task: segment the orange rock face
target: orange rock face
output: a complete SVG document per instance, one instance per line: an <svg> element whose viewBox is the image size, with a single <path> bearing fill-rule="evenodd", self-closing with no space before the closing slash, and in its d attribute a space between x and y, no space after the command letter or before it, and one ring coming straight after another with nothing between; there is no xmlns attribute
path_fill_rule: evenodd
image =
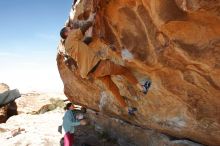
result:
<svg viewBox="0 0 220 146"><path fill-rule="evenodd" d="M69 22L80 18L83 12L90 12L94 4L99 6L98 8L94 28L94 38L102 37L107 43L115 46L117 53L121 55L121 60L124 66L130 68L140 82L146 79L150 79L152 83L147 95L141 93L121 76L116 76L112 77L119 88L121 95L125 96L129 104L138 108L137 116L129 117L127 114L120 106L112 94L104 86L99 80L87 80L80 78L76 71L72 71L65 65L62 51L58 52L57 60L59 71L64 84L64 91L70 100L94 109L130 122L139 126L159 130L157 131L181 138L188 138L201 143L209 145L220 145L220 0L212 0L208 1L204 0L143 0L102 0L99 3L95 4L95 0L82 0L76 6L74 15L71 13ZM131 53L129 58L126 53L123 55L125 49Z"/></svg>

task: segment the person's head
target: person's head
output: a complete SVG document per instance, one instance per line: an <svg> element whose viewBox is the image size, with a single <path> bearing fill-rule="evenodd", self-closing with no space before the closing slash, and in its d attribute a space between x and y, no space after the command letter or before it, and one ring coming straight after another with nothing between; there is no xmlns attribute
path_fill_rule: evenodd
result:
<svg viewBox="0 0 220 146"><path fill-rule="evenodd" d="M74 0L73 5L75 5L77 1L78 0Z"/></svg>
<svg viewBox="0 0 220 146"><path fill-rule="evenodd" d="M70 102L68 103L67 103L65 108L63 109L68 110L73 110L74 109L74 105Z"/></svg>
<svg viewBox="0 0 220 146"><path fill-rule="evenodd" d="M61 38L66 39L68 35L68 34L71 29L70 27L65 27L61 29L60 34Z"/></svg>

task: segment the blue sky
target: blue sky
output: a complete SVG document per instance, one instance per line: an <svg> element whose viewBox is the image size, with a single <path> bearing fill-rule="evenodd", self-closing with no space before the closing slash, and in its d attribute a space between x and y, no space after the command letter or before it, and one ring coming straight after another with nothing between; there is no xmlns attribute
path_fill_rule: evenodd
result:
<svg viewBox="0 0 220 146"><path fill-rule="evenodd" d="M62 92L63 88L63 85L61 80L57 69L56 62L57 46L60 38L59 35L59 31L63 26L68 17L72 2L72 0L0 0L0 70L0 83L4 83L8 84L12 88L18 88L22 92L34 91L51 92Z"/></svg>

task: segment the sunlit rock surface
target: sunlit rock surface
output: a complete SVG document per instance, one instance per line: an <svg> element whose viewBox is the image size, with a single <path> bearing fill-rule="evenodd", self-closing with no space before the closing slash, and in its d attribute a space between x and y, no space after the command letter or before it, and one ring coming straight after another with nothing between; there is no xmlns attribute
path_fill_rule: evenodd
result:
<svg viewBox="0 0 220 146"><path fill-rule="evenodd" d="M154 0L101 0L97 14L95 26L94 37L103 37L106 42L115 46L118 54L122 54L126 48L132 55L126 60L122 60L128 56L121 56L122 64L132 70L136 77L142 82L145 78L152 80L152 85L147 95L142 94L122 77L118 76L113 77L114 81L120 89L121 94L127 98L129 104L138 108L138 113L133 117L129 117L109 91L107 91L101 82L82 79L76 72L69 70L64 63L63 48L61 44L59 46L59 52L57 58L58 67L64 84L64 92L69 99L76 102L119 119L128 121L133 124L143 127L153 129L172 136L180 138L187 138L206 145L220 145L220 41L220 0ZM87 17L87 12L90 12L95 0L82 0L76 6L76 11L71 11L70 19L66 24L77 18L82 19Z"/></svg>

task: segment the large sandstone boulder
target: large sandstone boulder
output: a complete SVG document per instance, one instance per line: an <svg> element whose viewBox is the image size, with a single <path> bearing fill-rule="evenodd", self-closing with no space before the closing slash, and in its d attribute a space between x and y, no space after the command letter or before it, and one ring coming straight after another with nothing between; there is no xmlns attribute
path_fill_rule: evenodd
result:
<svg viewBox="0 0 220 146"><path fill-rule="evenodd" d="M63 46L59 44L59 52L57 56L57 61L60 74L64 84L64 91L69 100L79 103L97 111L102 111L103 113L139 126L143 128L150 128L169 135L180 138L187 138L208 145L220 145L220 41L220 1L218 0L156 0L102 0L97 4L99 7L97 13L95 25L94 37L98 38L101 37L109 44L113 45L117 48L116 52L121 55L122 64L132 70L136 77L141 81L147 78L152 81L152 85L147 95L142 94L122 77L118 75L112 78L119 88L122 95L127 97L129 104L138 108L138 112L136 116L130 117L127 114L120 106L110 92L106 90L102 82L83 79L75 72L68 69L64 62L64 55ZM81 0L76 6L75 11L71 10L70 18L65 25L67 25L74 19L81 19L87 17L87 13L91 11L93 5L95 5L96 0Z"/></svg>

